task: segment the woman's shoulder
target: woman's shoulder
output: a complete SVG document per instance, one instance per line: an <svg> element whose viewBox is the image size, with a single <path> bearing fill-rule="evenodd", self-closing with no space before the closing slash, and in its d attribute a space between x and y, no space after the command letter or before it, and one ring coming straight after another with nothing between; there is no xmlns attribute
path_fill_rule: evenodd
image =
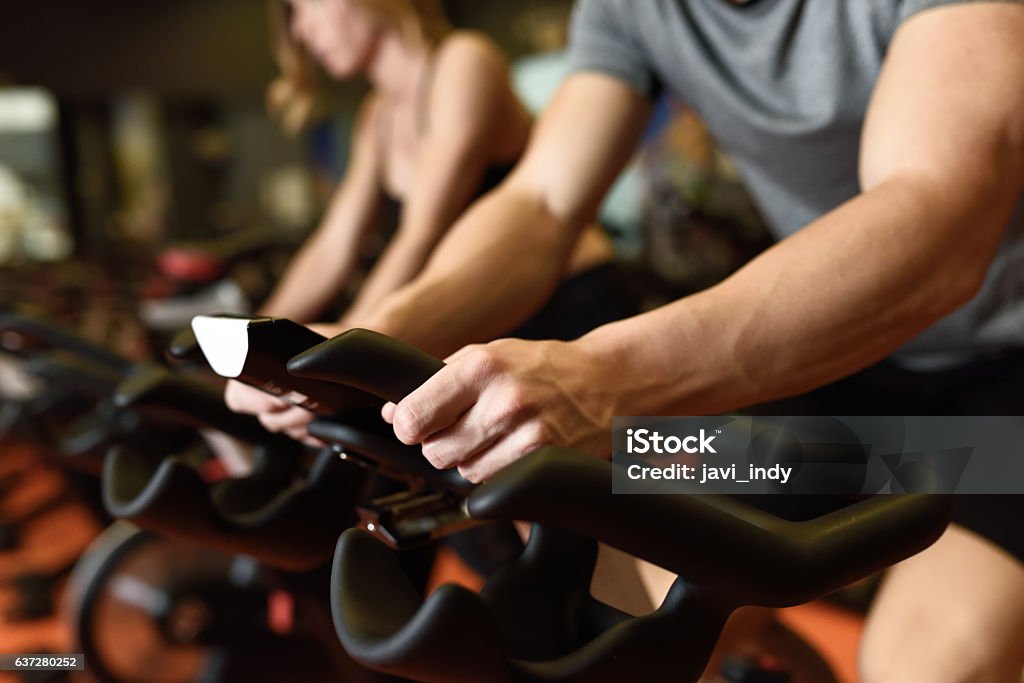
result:
<svg viewBox="0 0 1024 683"><path fill-rule="evenodd" d="M437 47L435 56L436 62L435 68L439 74L443 71L471 72L486 75L507 77L509 65L508 60L502 51L489 36L481 32L472 30L456 30L447 34Z"/></svg>
<svg viewBox="0 0 1024 683"><path fill-rule="evenodd" d="M501 139L518 139L524 136L529 124L524 121L524 112L512 88L508 64L504 55L491 39L482 33L461 30L450 33L438 46L434 56L433 81L428 102L428 120L437 123L429 128L436 133L442 127L468 138L491 135Z"/></svg>

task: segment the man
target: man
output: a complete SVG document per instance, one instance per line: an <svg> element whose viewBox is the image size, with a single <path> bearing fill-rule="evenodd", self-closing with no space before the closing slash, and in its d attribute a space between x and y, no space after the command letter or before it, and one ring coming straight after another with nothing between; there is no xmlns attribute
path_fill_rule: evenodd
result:
<svg viewBox="0 0 1024 683"><path fill-rule="evenodd" d="M537 447L553 443L607 455L612 415L712 414L792 396L847 378L885 374L919 389L934 377L976 376L975 367L996 368L995 378L1024 377L1024 63L1024 6L1019 2L967 2L963 0L767 0L742 3L719 0L581 0L575 12L571 52L574 70L540 120L527 154L509 179L457 222L421 277L392 296L366 325L443 354L469 339L495 337L537 309L556 283L579 231L634 148L658 90L667 88L694 108L738 166L780 241L727 280L707 290L638 317L603 327L572 343L502 340L457 351L443 371L385 414L405 443L422 443L425 457L438 468L454 467L477 482ZM1020 536L978 525L973 532L954 526L932 549L892 571L868 625L861 654L864 681L1019 683L1024 657L1024 553ZM880 404L858 401L856 390L842 403L876 415ZM1021 518L1019 497L994 497L1007 513ZM914 403L908 395L885 406L904 415ZM993 408L1013 415L1013 397ZM943 396L959 395L943 378ZM979 516L992 523L988 502Z"/></svg>

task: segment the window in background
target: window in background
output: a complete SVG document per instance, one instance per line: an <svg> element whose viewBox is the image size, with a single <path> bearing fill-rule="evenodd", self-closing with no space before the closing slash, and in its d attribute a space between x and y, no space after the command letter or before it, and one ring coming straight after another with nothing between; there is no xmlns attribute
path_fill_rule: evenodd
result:
<svg viewBox="0 0 1024 683"><path fill-rule="evenodd" d="M64 258L71 252L73 245L67 226L67 213L64 206L58 150L58 117L56 99L45 90L21 88L0 88L0 266L28 261L56 261Z"/></svg>

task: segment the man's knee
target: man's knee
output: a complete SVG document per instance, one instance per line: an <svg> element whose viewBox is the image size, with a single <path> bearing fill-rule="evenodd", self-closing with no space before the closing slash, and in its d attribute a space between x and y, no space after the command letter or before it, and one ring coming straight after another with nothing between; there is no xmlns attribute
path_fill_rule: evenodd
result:
<svg viewBox="0 0 1024 683"><path fill-rule="evenodd" d="M887 645L865 643L860 652L859 660L860 680L864 683L959 683L1021 683L1020 665L1014 674L1006 654L977 640L983 636L975 634L973 638L932 638L925 628L915 633L907 633L904 641L891 643Z"/></svg>
<svg viewBox="0 0 1024 683"><path fill-rule="evenodd" d="M1024 572L1018 562L976 535L954 526L929 550L893 568L883 585L869 616L861 643L860 660L861 678L866 683L1020 683L1024 656L1020 643L1024 641Z"/></svg>

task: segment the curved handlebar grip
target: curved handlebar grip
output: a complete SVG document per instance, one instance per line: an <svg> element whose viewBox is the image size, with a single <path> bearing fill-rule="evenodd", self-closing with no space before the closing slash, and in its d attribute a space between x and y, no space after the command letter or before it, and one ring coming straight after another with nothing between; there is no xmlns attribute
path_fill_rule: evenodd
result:
<svg viewBox="0 0 1024 683"><path fill-rule="evenodd" d="M740 604L787 606L812 600L919 552L936 540L948 524L952 500L947 496L922 494L875 495L808 521L792 523L725 495L693 494L610 495L617 467L603 460L566 449L548 447L518 461L475 490L466 503L472 517L527 520L547 524L592 537L686 577L697 584L721 587ZM657 533L642 533L645 527Z"/></svg>
<svg viewBox="0 0 1024 683"><path fill-rule="evenodd" d="M131 366L131 362L108 349L85 339L75 334L36 317L14 312L1 312L0 317L0 333L12 333L12 344L0 344L1 348L17 355L26 356L39 351L61 350L122 372L126 371Z"/></svg>
<svg viewBox="0 0 1024 683"><path fill-rule="evenodd" d="M332 541L355 520L348 508L363 495L364 478L352 476L350 469L338 464L332 454L326 451L319 456L305 479L300 482L267 475L272 473L258 470L246 478L226 480L212 486L205 483L187 455L154 458L153 454L117 445L105 459L102 483L104 504L112 514L164 535L231 552L251 555L264 562L291 571L308 571L320 565L330 556Z"/></svg>
<svg viewBox="0 0 1024 683"><path fill-rule="evenodd" d="M301 377L340 383L363 390L391 402L399 402L444 367L443 362L411 346L387 336L364 329L353 329L317 345L293 357L287 364L289 373Z"/></svg>
<svg viewBox="0 0 1024 683"><path fill-rule="evenodd" d="M214 429L250 444L273 446L284 453L293 450L295 442L289 438L267 432L255 417L236 413L228 409L220 392L209 386L169 372L157 365L135 373L117 386L113 399L117 407L130 410L138 410L198 429Z"/></svg>
<svg viewBox="0 0 1024 683"><path fill-rule="evenodd" d="M40 379L51 385L65 389L73 388L75 392L99 399L108 397L123 379L125 374L123 370L67 350L54 350L34 356L24 364L24 371L29 375Z"/></svg>
<svg viewBox="0 0 1024 683"><path fill-rule="evenodd" d="M321 415L354 415L379 408L380 398L350 386L296 377L288 374L285 368L286 362L297 354L323 342L326 338L311 329L287 319L267 318L249 318L234 316L195 316L192 322L192 328L210 366L219 375L240 381Z"/></svg>
<svg viewBox="0 0 1024 683"><path fill-rule="evenodd" d="M190 326L183 329L174 336L168 345L166 352L167 356L176 361L190 361L205 362L205 358L195 334Z"/></svg>
<svg viewBox="0 0 1024 683"><path fill-rule="evenodd" d="M396 403L400 401L444 367L443 362L411 346L387 336L364 329L353 329L309 349L292 358L287 365L289 373L301 377L344 384ZM386 448L382 440L368 441L369 436L339 425L321 424L316 427L318 435L354 449L380 462L391 470L397 469L420 477L441 489L465 495L475 487L455 470L441 471L434 468L416 452L401 448Z"/></svg>

